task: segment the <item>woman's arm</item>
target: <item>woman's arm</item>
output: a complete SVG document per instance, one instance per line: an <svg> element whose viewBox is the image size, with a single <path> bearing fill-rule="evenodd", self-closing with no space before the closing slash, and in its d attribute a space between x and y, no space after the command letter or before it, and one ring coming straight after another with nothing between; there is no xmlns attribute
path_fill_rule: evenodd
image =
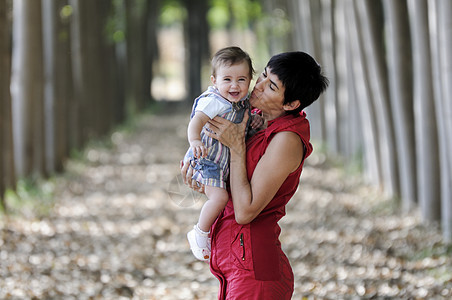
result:
<svg viewBox="0 0 452 300"><path fill-rule="evenodd" d="M215 119L213 121L209 121L208 126L213 132L210 136L217 139L225 145L229 147L231 151L230 174L230 181L232 198L237 223L242 224L250 223L267 205L273 198L289 174L296 170L302 161L303 153L303 145L298 135L292 132L281 132L276 134L268 146L265 153L259 161L254 171L251 181L247 180L246 159L246 147L244 137L240 132L244 132L244 123L236 125L226 120Z"/></svg>

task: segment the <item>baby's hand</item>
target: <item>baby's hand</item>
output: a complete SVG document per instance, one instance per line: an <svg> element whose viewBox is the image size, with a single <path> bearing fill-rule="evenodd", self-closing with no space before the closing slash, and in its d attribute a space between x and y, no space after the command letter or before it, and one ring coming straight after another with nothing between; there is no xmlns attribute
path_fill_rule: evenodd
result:
<svg viewBox="0 0 452 300"><path fill-rule="evenodd" d="M251 128L256 129L260 129L264 124L264 118L261 116L257 114L252 114L251 117L252 118L250 124Z"/></svg>
<svg viewBox="0 0 452 300"><path fill-rule="evenodd" d="M190 147L192 148L193 154L195 158L199 158L206 157L207 155L207 150L203 143L199 140L195 140L190 143Z"/></svg>

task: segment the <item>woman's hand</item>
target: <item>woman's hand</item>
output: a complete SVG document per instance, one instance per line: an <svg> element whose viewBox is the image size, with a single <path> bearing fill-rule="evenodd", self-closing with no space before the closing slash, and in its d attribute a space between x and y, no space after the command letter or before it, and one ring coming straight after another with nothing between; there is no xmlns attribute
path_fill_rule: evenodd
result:
<svg viewBox="0 0 452 300"><path fill-rule="evenodd" d="M262 116L261 116L258 114L252 114L251 117L252 118L250 123L250 127L256 130L257 130L261 129L264 125L265 121Z"/></svg>
<svg viewBox="0 0 452 300"><path fill-rule="evenodd" d="M183 179L184 184L188 186L195 191L199 192L200 193L204 193L204 185L203 185L192 179L193 173L193 167L191 166L189 161L185 161L185 163L182 159L180 162L181 175Z"/></svg>
<svg viewBox="0 0 452 300"><path fill-rule="evenodd" d="M237 124L225 119L220 117L216 117L208 122L206 126L209 130L205 130L205 134L210 137L216 139L226 146L230 148L230 150L240 153L240 151L245 151L245 131L249 115L246 111L244 117L241 123Z"/></svg>

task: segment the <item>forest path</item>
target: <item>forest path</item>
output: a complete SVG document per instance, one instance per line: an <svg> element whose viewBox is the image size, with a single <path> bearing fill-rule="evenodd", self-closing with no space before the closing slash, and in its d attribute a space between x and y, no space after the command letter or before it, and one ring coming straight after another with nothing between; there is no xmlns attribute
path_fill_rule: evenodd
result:
<svg viewBox="0 0 452 300"><path fill-rule="evenodd" d="M208 265L195 260L190 252L185 236L197 219L202 202L198 196L190 195L183 199L172 191L177 192L178 163L186 151L186 128L189 110L178 108L169 113L162 112L141 117L134 132L117 132L111 135L111 147L88 147L83 160L69 162L67 173L56 180L56 205L45 218L15 217L0 224L0 299L216 299L218 281L210 274ZM320 154L314 154L308 160L302 175L300 188L289 204L286 217L280 222L282 229L281 241L293 267L295 278L295 291L293 299L439 299L452 297L452 282L450 250L442 245L439 230L421 225L417 214L396 215L391 213L390 204L358 179L326 163Z"/></svg>

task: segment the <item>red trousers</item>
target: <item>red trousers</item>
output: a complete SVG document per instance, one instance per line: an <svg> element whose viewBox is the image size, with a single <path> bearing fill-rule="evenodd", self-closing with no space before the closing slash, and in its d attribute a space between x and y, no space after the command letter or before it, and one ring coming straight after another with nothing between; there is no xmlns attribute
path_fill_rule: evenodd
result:
<svg viewBox="0 0 452 300"><path fill-rule="evenodd" d="M293 293L294 283L294 279L291 267L287 258L279 247L279 280L257 280L255 274L253 258L252 244L250 236L250 226L246 225L239 225L232 220L229 222L222 222L222 224L217 224L216 232L212 239L211 271L220 280L220 286L218 299L236 300L275 300L290 300Z"/></svg>

